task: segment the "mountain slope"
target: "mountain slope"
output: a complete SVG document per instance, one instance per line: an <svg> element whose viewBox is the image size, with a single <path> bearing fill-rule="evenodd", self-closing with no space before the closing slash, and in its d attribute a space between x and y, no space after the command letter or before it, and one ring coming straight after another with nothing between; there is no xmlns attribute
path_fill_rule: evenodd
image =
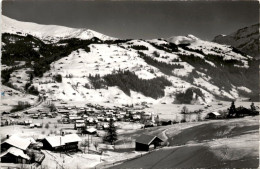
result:
<svg viewBox="0 0 260 169"><path fill-rule="evenodd" d="M256 24L254 25L240 29L229 35L220 35L216 36L213 40L213 42L217 42L217 43L230 45L249 55L253 57L259 58L260 57L259 52L259 24Z"/></svg>
<svg viewBox="0 0 260 169"><path fill-rule="evenodd" d="M250 97L257 95L258 87L254 80L259 77L255 73L256 69L252 57L246 55L238 51L233 47L205 41L191 35L184 37L173 37L166 40L162 39L144 40L130 40L111 39L105 40L95 36L90 39L74 38L56 38L54 42L48 41L46 43L45 34L38 34L33 31L23 30L31 33L22 35L16 32L2 32L2 83L17 89L35 94L38 92L43 93L50 98L57 99L76 101L108 102L129 104L145 102L154 103L205 103L210 102L215 99L235 99L241 96ZM24 23L22 22L17 25L25 25L31 30L35 23ZM37 25L47 32L49 26ZM16 22L10 26L14 30L18 30Z"/></svg>

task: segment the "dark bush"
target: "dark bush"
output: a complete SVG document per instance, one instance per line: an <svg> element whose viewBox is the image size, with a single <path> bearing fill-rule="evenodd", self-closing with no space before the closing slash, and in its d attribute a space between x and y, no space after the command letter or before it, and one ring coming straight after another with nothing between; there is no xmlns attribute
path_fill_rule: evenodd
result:
<svg viewBox="0 0 260 169"><path fill-rule="evenodd" d="M141 45L135 45L131 46L133 49L138 50L147 50L149 49L145 46Z"/></svg>
<svg viewBox="0 0 260 169"><path fill-rule="evenodd" d="M56 74L58 75L53 76L54 80L59 83L63 82L62 81L62 76L60 74Z"/></svg>

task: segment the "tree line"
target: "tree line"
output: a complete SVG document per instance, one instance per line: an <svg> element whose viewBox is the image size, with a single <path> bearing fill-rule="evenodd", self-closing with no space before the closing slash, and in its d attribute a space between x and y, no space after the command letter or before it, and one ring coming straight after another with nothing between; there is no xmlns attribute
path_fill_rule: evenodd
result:
<svg viewBox="0 0 260 169"><path fill-rule="evenodd" d="M106 75L102 78L98 75L93 76L89 76L90 78L91 83L94 87L95 89L104 88L107 86L118 86L123 92L129 96L131 95L130 90L134 91L139 92L148 97L151 97L155 99L159 98L164 96L165 94L164 90L166 86L169 86L173 84L164 77L158 77L151 79L140 79L135 73L128 71L130 70L123 71L119 70L118 72L114 74L110 74Z"/></svg>

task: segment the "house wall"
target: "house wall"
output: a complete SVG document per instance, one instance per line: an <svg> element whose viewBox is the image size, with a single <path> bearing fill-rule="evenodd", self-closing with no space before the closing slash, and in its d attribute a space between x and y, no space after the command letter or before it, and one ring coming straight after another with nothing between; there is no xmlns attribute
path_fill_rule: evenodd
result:
<svg viewBox="0 0 260 169"><path fill-rule="evenodd" d="M41 148L48 150L54 150L54 149L45 138L43 141L42 139L43 147Z"/></svg>
<svg viewBox="0 0 260 169"><path fill-rule="evenodd" d="M9 153L6 154L6 155L1 158L1 163L19 163L28 164L29 162L29 161L20 157L17 157Z"/></svg>
<svg viewBox="0 0 260 169"><path fill-rule="evenodd" d="M1 152L3 152L7 150L11 147L13 146L7 143L2 143L1 146Z"/></svg>
<svg viewBox="0 0 260 169"><path fill-rule="evenodd" d="M42 141L43 145L43 149L54 151L70 151L74 150L72 151L76 150L74 151L78 150L78 142L67 143L66 145L57 147L52 147L46 139L45 139Z"/></svg>
<svg viewBox="0 0 260 169"><path fill-rule="evenodd" d="M161 140L160 140L157 138L156 138L149 144L152 145L152 143L155 147L153 148L155 148L161 145Z"/></svg>
<svg viewBox="0 0 260 169"><path fill-rule="evenodd" d="M74 143L69 143L64 146L65 151L78 150L78 142L72 142Z"/></svg>

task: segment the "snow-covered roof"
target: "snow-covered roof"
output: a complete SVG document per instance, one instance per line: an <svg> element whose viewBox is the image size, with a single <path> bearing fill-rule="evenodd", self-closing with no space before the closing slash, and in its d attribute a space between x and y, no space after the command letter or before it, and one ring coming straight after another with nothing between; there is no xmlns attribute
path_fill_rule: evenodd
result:
<svg viewBox="0 0 260 169"><path fill-rule="evenodd" d="M61 136L52 136L45 138L53 148L54 147L62 146L68 143L77 142L81 141L81 138L76 134L67 134L69 135Z"/></svg>
<svg viewBox="0 0 260 169"><path fill-rule="evenodd" d="M32 143L34 143L32 144L36 143L35 139L31 137L25 139L28 140Z"/></svg>
<svg viewBox="0 0 260 169"><path fill-rule="evenodd" d="M63 136L65 143L76 142L82 141L81 140L81 138L76 134L70 134Z"/></svg>
<svg viewBox="0 0 260 169"><path fill-rule="evenodd" d="M97 131L98 130L94 128L90 128L86 130L91 133L92 133Z"/></svg>
<svg viewBox="0 0 260 169"><path fill-rule="evenodd" d="M32 142L28 139L21 138L15 135L12 136L8 139L3 142L2 144L6 143L18 148L22 150L26 150L31 143Z"/></svg>
<svg viewBox="0 0 260 169"><path fill-rule="evenodd" d="M133 119L141 119L141 116L139 115L135 115L134 114Z"/></svg>
<svg viewBox="0 0 260 169"><path fill-rule="evenodd" d="M210 112L213 114L217 116L220 116L221 114L215 111L216 112Z"/></svg>
<svg viewBox="0 0 260 169"><path fill-rule="evenodd" d="M85 123L85 120L76 120L76 123Z"/></svg>
<svg viewBox="0 0 260 169"><path fill-rule="evenodd" d="M110 126L108 124L104 124L103 126L104 128L108 128Z"/></svg>
<svg viewBox="0 0 260 169"><path fill-rule="evenodd" d="M51 136L46 138L45 138L49 143L52 147L56 147L60 146L65 145L65 143L63 139L62 140L62 136Z"/></svg>
<svg viewBox="0 0 260 169"><path fill-rule="evenodd" d="M9 149L1 154L0 153L0 158L1 158L7 154L9 153L15 156L19 157L19 156L25 159L30 160L30 157L28 155L24 154L23 150L21 150L15 147L10 147Z"/></svg>
<svg viewBox="0 0 260 169"><path fill-rule="evenodd" d="M157 138L162 142L164 141L162 140L156 136L146 135L147 134L142 134L141 136L136 139L136 142L149 145L153 140Z"/></svg>
<svg viewBox="0 0 260 169"><path fill-rule="evenodd" d="M85 123L76 123L76 125L75 123L76 127L85 127Z"/></svg>

